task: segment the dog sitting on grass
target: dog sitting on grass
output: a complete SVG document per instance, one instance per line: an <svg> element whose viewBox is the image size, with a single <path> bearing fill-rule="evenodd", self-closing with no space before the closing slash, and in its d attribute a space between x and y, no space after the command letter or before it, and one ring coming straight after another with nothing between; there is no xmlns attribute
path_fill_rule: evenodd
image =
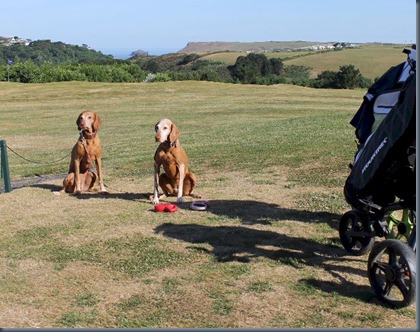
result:
<svg viewBox="0 0 420 332"><path fill-rule="evenodd" d="M201 195L197 195L192 193L197 181L195 175L188 170L189 163L187 155L185 151L182 147L179 140L180 133L175 123L168 119L161 119L155 126L155 140L160 143L154 155L154 194L150 197L154 204L159 204L159 198L167 196L177 196L177 203L183 203L183 196L189 196L195 198L201 198ZM163 195L159 196L159 185L163 191ZM162 165L164 173L160 174L160 169Z"/></svg>
<svg viewBox="0 0 420 332"><path fill-rule="evenodd" d="M102 150L98 134L98 131L102 124L102 122L98 114L92 111L83 111L78 117L76 123L80 132L80 137L72 149L71 158L68 174L63 182L63 187L60 191L54 193L58 194L66 192L77 195L83 192L91 191L98 178L101 193L107 193L103 180L101 157ZM95 164L97 173L92 172L93 163Z"/></svg>

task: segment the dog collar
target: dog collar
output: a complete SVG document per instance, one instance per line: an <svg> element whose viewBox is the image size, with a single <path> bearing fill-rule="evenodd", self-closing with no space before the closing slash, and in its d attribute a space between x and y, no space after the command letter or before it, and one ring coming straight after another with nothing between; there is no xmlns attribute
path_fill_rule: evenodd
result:
<svg viewBox="0 0 420 332"><path fill-rule="evenodd" d="M90 134L85 131L81 131L80 133L80 137L86 139L94 139L96 136L96 132L95 132L91 134Z"/></svg>

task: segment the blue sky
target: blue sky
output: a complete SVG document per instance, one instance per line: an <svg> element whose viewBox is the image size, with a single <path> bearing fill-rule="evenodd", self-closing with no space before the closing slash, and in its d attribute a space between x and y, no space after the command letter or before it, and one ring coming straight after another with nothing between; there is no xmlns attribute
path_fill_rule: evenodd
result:
<svg viewBox="0 0 420 332"><path fill-rule="evenodd" d="M247 42L264 41L293 41L298 40L328 42L332 41L363 42L416 43L416 0L410 0L203 0L121 0L117 1L99 0L3 0L0 7L0 36L17 36L34 40L45 39L78 45L86 44L94 49L109 54L129 54L133 51L140 49L156 55L181 50L188 42L229 41Z"/></svg>

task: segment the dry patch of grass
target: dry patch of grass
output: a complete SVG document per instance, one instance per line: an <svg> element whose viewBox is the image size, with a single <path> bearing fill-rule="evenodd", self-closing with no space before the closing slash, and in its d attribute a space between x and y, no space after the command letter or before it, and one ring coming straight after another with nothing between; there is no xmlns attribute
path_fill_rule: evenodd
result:
<svg viewBox="0 0 420 332"><path fill-rule="evenodd" d="M322 211L316 212L300 208L294 199L302 190L301 186L288 187L284 170L277 180L256 186L249 181L237 182L238 173L220 175L211 173L203 175L203 185L199 191L211 200L209 210L204 212L190 211L186 202L176 214L152 213L150 203L141 193L146 193L152 178L131 180L126 193L111 190L110 195L88 194L77 197L65 195L57 197L51 193L60 182L54 181L14 190L11 194L2 195L4 228L0 241L2 274L2 302L1 309L3 326L24 327L224 327L247 328L275 327L279 328L308 327L415 327L415 306L398 311L386 308L374 299L366 277L366 257L348 257L338 241L336 226L340 215ZM113 182L112 188L124 187L126 179ZM25 212L17 210L25 202ZM393 318L382 320L384 314Z"/></svg>

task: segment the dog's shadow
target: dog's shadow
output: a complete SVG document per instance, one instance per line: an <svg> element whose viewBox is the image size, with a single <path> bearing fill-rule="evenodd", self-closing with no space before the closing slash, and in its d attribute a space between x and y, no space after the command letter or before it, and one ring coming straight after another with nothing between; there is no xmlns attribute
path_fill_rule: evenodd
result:
<svg viewBox="0 0 420 332"><path fill-rule="evenodd" d="M102 193L98 191L94 191L90 192L82 193L78 195L74 195L66 193L62 195L71 195L76 198L82 200L92 199L96 198L107 199L121 199L135 201L137 200L148 199L150 194L146 193L141 193L119 192L118 193L108 192ZM43 184L37 184L30 186L33 187L49 190L53 193L58 192L62 189L62 186L51 184L41 183Z"/></svg>

